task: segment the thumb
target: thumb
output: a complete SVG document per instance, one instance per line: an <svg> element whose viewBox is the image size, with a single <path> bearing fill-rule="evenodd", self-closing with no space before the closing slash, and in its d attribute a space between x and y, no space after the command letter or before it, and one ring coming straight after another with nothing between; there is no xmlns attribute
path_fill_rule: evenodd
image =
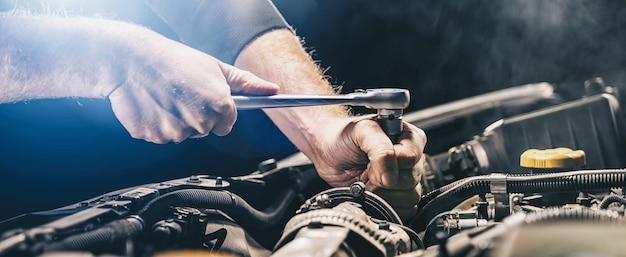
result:
<svg viewBox="0 0 626 257"><path fill-rule="evenodd" d="M240 93L258 95L273 95L279 92L280 87L273 83L264 80L258 77L250 72L242 70L230 65L226 64L222 64L221 66L223 74L231 88L231 92L235 92Z"/></svg>

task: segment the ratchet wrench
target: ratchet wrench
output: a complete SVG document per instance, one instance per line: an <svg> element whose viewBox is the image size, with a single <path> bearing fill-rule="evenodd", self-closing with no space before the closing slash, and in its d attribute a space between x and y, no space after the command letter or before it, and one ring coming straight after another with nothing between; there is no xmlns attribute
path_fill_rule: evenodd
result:
<svg viewBox="0 0 626 257"><path fill-rule="evenodd" d="M407 108L410 102L410 95L408 90L395 88L383 88L378 89L357 90L353 93L346 94L326 95L283 94L268 96L233 96L233 98L238 110L245 110L271 108L280 108L310 106L329 105L339 104L353 106L362 106L371 109L377 109L377 114L375 119L394 143L402 132L402 121L403 109Z"/></svg>

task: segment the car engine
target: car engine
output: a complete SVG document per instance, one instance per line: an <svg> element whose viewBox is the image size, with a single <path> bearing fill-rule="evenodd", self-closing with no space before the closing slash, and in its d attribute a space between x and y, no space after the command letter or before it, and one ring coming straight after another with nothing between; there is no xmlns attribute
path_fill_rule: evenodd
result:
<svg viewBox="0 0 626 257"><path fill-rule="evenodd" d="M619 107L622 103L617 88L606 84L600 77L582 82L579 88L565 90L546 82L513 87L405 114L402 119L423 129L428 136L426 171L420 184L424 190L417 216L404 222L387 202L358 182L348 187L331 188L319 178L312 163L301 153L279 160L270 159L259 164L257 170L243 176L226 177L204 174L125 188L57 209L28 213L0 222L0 256L318 256L396 256L409 257L432 256L624 256L619 242L626 234L624 216L626 204L623 189L626 184L626 142L624 138L624 115Z"/></svg>

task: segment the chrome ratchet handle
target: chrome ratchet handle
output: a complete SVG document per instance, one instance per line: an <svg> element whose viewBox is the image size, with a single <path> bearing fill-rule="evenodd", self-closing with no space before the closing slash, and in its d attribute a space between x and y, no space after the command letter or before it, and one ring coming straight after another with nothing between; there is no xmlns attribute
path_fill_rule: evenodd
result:
<svg viewBox="0 0 626 257"><path fill-rule="evenodd" d="M310 106L328 105L343 104L349 104L353 99L347 95L312 95L290 94L280 94L282 95L262 96L234 96L232 97L238 110L248 110L255 109L276 108L299 107Z"/></svg>
<svg viewBox="0 0 626 257"><path fill-rule="evenodd" d="M271 108L280 108L339 104L353 106L362 106L371 109L377 109L377 114L376 119L387 135L396 143L397 138L402 132L402 121L403 109L407 108L410 102L410 95L409 91L405 89L389 88L376 89L358 90L353 93L348 94L326 95L283 94L268 96L232 96L238 110L245 110Z"/></svg>

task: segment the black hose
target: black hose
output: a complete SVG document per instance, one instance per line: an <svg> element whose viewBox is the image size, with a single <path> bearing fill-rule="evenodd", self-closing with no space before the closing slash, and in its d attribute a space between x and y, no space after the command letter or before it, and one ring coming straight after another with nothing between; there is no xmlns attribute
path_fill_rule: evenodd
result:
<svg viewBox="0 0 626 257"><path fill-rule="evenodd" d="M125 219L113 221L97 229L74 236L67 237L63 240L48 245L44 247L44 251L78 250L89 250L92 252L100 252L120 245L128 239L136 236L143 230L144 224L142 220L136 216L132 216Z"/></svg>
<svg viewBox="0 0 626 257"><path fill-rule="evenodd" d="M583 170L577 171L531 175L508 175L496 174L466 178L430 192L423 197L418 206L420 210L410 224L418 231L422 231L430 220L439 213L452 208L468 198L477 194L491 193L492 182L496 182L500 184L504 184L507 193L563 192L576 191L582 191L604 189L615 187L621 187L626 185L626 170Z"/></svg>
<svg viewBox="0 0 626 257"><path fill-rule="evenodd" d="M614 187L621 187L626 185L626 170L585 170L581 171L576 171L526 176L508 176L507 183L508 192L513 193L553 192L573 192L600 189L608 189Z"/></svg>
<svg viewBox="0 0 626 257"><path fill-rule="evenodd" d="M410 228L406 226L399 224L394 224L397 226L403 229L409 236L417 248L416 249L412 249L409 251L414 251L420 249L425 249L425 246L422 240L416 232Z"/></svg>
<svg viewBox="0 0 626 257"><path fill-rule="evenodd" d="M606 209L613 203L618 203L625 204L626 206L626 200L623 196L615 195L610 195L603 199L599 205L599 208L602 209Z"/></svg>
<svg viewBox="0 0 626 257"><path fill-rule="evenodd" d="M45 246L44 251L61 250L81 250L100 251L110 249L115 246L119 246L127 240L133 238L142 232L144 227L150 227L154 223L163 218L163 215L169 213L169 208L174 205L192 207L218 209L229 215L244 227L265 228L275 224L286 210L295 195L295 189L287 189L276 205L270 206L266 212L256 210L240 197L230 192L198 189L184 189L165 194L150 201L138 212L137 216L132 216L123 220L116 220L101 227L88 232L68 237L58 242Z"/></svg>
<svg viewBox="0 0 626 257"><path fill-rule="evenodd" d="M271 206L264 212L255 209L239 196L227 191L220 191L197 189L183 189L160 196L147 203L138 213L145 221L149 225L153 224L163 217L163 213L167 213L170 207L174 205L192 207L218 209L229 215L239 224L246 228L255 228L260 229L268 227L276 223L286 210L295 195L295 189L289 189L285 191L284 195L277 197L281 201L277 201L278 204Z"/></svg>
<svg viewBox="0 0 626 257"><path fill-rule="evenodd" d="M490 182L487 178L490 176L476 176L474 177L465 178L429 192L423 196L418 204L418 209L423 210L428 203L439 198L443 197L447 197L452 193L456 194L460 194L467 197L482 193L483 194L490 191Z"/></svg>
<svg viewBox="0 0 626 257"><path fill-rule="evenodd" d="M426 228L427 222L431 221L435 216L444 211L449 210L473 195L482 194L486 193L490 191L490 182L487 178L489 176L477 176L463 179L438 189L436 189L423 196L418 205L418 213L413 219L408 222L416 231L422 231Z"/></svg>

